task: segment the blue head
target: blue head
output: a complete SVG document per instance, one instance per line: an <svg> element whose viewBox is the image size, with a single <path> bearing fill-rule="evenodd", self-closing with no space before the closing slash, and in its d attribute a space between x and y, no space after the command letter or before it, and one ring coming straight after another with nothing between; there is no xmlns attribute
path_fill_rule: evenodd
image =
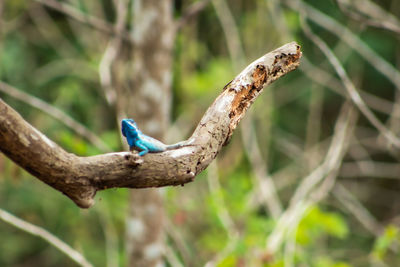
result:
<svg viewBox="0 0 400 267"><path fill-rule="evenodd" d="M128 143L131 147L134 146L134 143L136 139L137 139L140 132L140 131L137 126L136 122L132 119L122 119L121 124L121 131L124 137L125 136L126 138Z"/></svg>

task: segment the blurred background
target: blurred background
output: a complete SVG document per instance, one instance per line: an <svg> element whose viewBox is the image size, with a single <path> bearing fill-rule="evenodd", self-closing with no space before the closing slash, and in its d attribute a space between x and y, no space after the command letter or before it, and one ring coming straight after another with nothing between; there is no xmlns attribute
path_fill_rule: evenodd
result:
<svg viewBox="0 0 400 267"><path fill-rule="evenodd" d="M400 166L399 162L400 134L400 1L394 0L282 0L198 0L157 1L121 0L86 1L78 0L2 0L0 4L0 97L17 111L30 123L69 152L84 156L126 149L120 135L119 120L126 116L134 118L144 132L170 143L188 138L207 108L230 80L253 60L290 41L296 41L302 46L303 58L299 68L268 87L249 110L230 142L211 165L192 182L182 187L171 187L154 190L109 189L97 193L95 206L87 210L80 209L65 196L28 174L4 156L0 158L0 266L159 266L163 263L167 266L305 266L328 267L369 266L399 266L400 216ZM87 261L71 260L71 251L60 250L43 239L43 229L56 236L83 256ZM139 225L149 228L142 235L154 234L148 244L136 236ZM158 206L154 214L145 218L140 217L147 204ZM33 235L9 213L35 226Z"/></svg>

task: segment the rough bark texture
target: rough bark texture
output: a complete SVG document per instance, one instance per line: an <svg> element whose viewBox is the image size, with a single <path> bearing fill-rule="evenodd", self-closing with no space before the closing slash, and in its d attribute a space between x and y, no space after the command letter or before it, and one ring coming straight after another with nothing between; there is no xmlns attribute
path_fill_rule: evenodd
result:
<svg viewBox="0 0 400 267"><path fill-rule="evenodd" d="M0 150L19 165L36 177L68 196L80 207L87 208L94 204L93 198L97 191L115 187L142 188L184 184L193 181L194 177L207 167L216 156L224 144L228 142L240 119L244 116L246 111L262 91L263 87L296 68L299 64L301 55L300 46L293 42L281 47L269 53L252 63L233 80L225 86L223 91L206 112L191 137L194 141L193 145L161 153L148 154L141 158L129 152L110 153L87 157L80 157L65 151L34 128L28 123L15 111L0 99Z"/></svg>

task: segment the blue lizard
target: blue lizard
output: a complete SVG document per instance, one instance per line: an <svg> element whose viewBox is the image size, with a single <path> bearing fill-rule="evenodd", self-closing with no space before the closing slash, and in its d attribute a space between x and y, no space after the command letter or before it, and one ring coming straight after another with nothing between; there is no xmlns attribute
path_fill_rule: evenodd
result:
<svg viewBox="0 0 400 267"><path fill-rule="evenodd" d="M124 137L125 136L128 143L132 152L133 149L140 150L139 155L140 157L148 153L153 153L162 152L167 150L176 149L190 144L191 142L184 141L171 145L167 145L158 140L146 135L141 132L137 126L136 122L132 119L122 119L122 126L121 130Z"/></svg>

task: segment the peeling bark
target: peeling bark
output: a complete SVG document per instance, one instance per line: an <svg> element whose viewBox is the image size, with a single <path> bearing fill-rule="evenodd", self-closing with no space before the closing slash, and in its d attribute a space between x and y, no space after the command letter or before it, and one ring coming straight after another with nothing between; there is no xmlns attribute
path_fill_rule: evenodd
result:
<svg viewBox="0 0 400 267"><path fill-rule="evenodd" d="M223 145L227 144L239 122L247 110L261 92L265 86L298 67L301 55L300 46L293 42L281 47L265 55L251 64L245 69L233 80L225 86L223 91L206 112L191 137L194 141L193 145L161 153L148 154L140 158L135 154L128 152L109 153L88 157L81 157L67 152L46 137L24 120L17 112L7 105L4 101L0 100L0 150L12 160L37 178L63 193L75 202L80 208L88 208L94 203L93 199L97 191L115 187L140 188L158 187L172 185L181 185L193 181L196 175L205 169L218 154Z"/></svg>

